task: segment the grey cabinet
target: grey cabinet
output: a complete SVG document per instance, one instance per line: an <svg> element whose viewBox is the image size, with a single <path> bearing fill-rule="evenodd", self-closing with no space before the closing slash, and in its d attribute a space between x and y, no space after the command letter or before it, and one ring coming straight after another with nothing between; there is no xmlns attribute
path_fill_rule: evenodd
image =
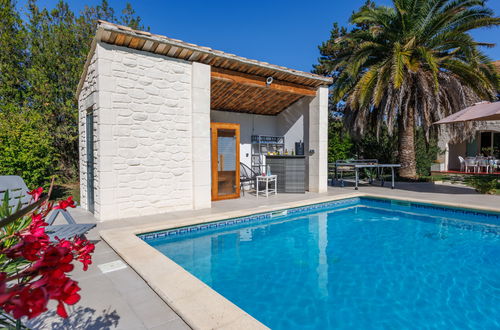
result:
<svg viewBox="0 0 500 330"><path fill-rule="evenodd" d="M277 175L278 186L277 184L278 193L305 193L305 156L286 156L288 155L274 156L268 155L266 158L266 164L270 166L271 174Z"/></svg>

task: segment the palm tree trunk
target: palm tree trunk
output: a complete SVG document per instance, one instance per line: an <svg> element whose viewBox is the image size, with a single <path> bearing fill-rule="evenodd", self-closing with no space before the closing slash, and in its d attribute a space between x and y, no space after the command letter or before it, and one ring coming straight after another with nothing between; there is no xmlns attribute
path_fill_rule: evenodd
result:
<svg viewBox="0 0 500 330"><path fill-rule="evenodd" d="M411 107L407 109L407 116L400 115L399 118L398 128L399 134L399 160L401 164L401 167L399 171L399 175L404 178L413 179L417 178L416 169L415 144L415 115L414 111Z"/></svg>

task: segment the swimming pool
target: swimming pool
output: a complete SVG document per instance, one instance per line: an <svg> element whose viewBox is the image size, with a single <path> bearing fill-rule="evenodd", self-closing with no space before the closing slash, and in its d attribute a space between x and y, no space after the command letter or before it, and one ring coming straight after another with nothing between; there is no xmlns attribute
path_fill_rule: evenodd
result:
<svg viewBox="0 0 500 330"><path fill-rule="evenodd" d="M273 329L384 328L500 328L500 214L409 202L360 197L292 209L159 232L139 235L142 239L257 319Z"/></svg>

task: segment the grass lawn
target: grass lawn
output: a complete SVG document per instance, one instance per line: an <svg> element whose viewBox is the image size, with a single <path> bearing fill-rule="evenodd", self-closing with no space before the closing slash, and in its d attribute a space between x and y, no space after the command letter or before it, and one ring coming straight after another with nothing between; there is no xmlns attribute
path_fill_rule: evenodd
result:
<svg viewBox="0 0 500 330"><path fill-rule="evenodd" d="M73 196L73 198L78 205L80 202L80 190L79 183L77 182L73 182L71 183L58 184L58 183L54 184L53 191L52 190L51 200L58 200L65 199L70 196Z"/></svg>

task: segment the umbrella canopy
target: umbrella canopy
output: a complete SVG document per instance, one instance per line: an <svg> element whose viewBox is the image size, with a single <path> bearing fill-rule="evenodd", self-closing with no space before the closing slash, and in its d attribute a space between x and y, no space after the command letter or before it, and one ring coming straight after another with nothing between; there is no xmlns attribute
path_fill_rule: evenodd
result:
<svg viewBox="0 0 500 330"><path fill-rule="evenodd" d="M481 102L455 113L436 122L433 124L446 124L462 122L471 121L479 121L500 120L500 101L498 102Z"/></svg>

